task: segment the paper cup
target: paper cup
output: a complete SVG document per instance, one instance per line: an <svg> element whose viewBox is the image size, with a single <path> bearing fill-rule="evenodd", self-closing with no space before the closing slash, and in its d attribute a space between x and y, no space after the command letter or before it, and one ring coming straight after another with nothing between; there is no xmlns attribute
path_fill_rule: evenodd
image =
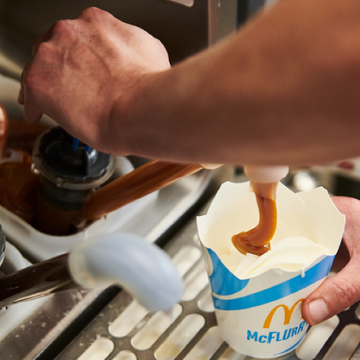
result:
<svg viewBox="0 0 360 360"><path fill-rule="evenodd" d="M301 315L301 303L327 276L341 241L346 218L337 210L325 189L321 188L297 194L295 194L280 183L277 192L278 225L272 242L274 254L266 253L268 261L259 266L259 257L252 255L244 256L232 246L231 237L239 232L251 229L257 225L259 219L255 196L249 189L249 183L236 184L224 183L209 208L208 214L197 219L199 235L210 283L218 325L223 338L232 348L242 354L259 358L268 358L281 356L295 349L305 336L308 327ZM310 239L315 245L295 244L299 237ZM248 274L244 279L233 274ZM283 248L274 249L281 244L285 244ZM258 275L261 268L267 269ZM278 257L272 257L278 250ZM325 249L322 254L319 250Z"/></svg>

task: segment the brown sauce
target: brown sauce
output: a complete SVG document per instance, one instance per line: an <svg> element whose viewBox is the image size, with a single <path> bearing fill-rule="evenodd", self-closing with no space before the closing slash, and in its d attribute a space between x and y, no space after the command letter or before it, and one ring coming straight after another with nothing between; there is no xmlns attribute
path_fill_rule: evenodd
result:
<svg viewBox="0 0 360 360"><path fill-rule="evenodd" d="M103 217L109 213L122 207L153 192L161 189L182 178L200 170L202 166L198 164L178 164L154 160L115 180L94 192L81 211L67 211L56 207L48 203L42 196L40 191L32 191L31 194L36 194L35 199L31 196L33 214L34 218L32 224L37 230L50 235L63 236L69 235L81 230L87 225L93 221Z"/></svg>
<svg viewBox="0 0 360 360"><path fill-rule="evenodd" d="M184 177L202 169L202 166L198 164L176 164L163 161L159 161L153 160L127 174L117 179L97 190L93 193L82 209L78 211L68 211L57 208L46 201L39 190L35 202L35 214L34 227L43 232L48 234L60 236L69 235L80 230L93 221L101 218L105 216L109 213L120 208L157 190L159 190Z"/></svg>
<svg viewBox="0 0 360 360"><path fill-rule="evenodd" d="M96 191L90 199L85 205L82 211L82 217L89 221L96 220L121 207L155 191L163 188L186 176L195 173L204 167L198 164L185 164L154 160L145 164Z"/></svg>
<svg viewBox="0 0 360 360"><path fill-rule="evenodd" d="M49 126L44 124L39 123L35 124L27 124L24 120L18 119L12 119L9 121L8 134L6 143L6 147L10 149L20 149L28 153L28 154L32 154L33 148L34 143L38 136L39 136L44 132L49 129Z"/></svg>
<svg viewBox="0 0 360 360"><path fill-rule="evenodd" d="M26 221L31 222L34 216L33 204L34 205L35 190L37 182L37 177L31 170L32 159L29 154L21 150L16 150L17 156L16 160L12 160L11 154L7 148L8 135L10 126L6 113L3 107L0 104L0 204Z"/></svg>
<svg viewBox="0 0 360 360"><path fill-rule="evenodd" d="M43 197L38 189L35 200L35 204L34 208L35 214L34 220L32 224L36 229L46 234L57 236L65 236L70 235L76 233L76 229L74 226L75 219L79 216L79 212L73 211L66 211L52 205Z"/></svg>
<svg viewBox="0 0 360 360"><path fill-rule="evenodd" d="M25 153L22 162L7 162L0 164L0 204L10 211L17 215L24 220L29 223L34 219L34 203L37 184L37 177L31 170L31 156Z"/></svg>
<svg viewBox="0 0 360 360"><path fill-rule="evenodd" d="M71 234L82 229L88 224L115 210L155 191L163 188L182 178L200 170L202 166L198 164L179 164L162 161L151 161L105 186L97 190L85 204L82 210L76 211L68 211L57 208L46 201L39 190L39 177L31 171L32 158L25 150L31 151L35 139L49 127L42 125L36 126L27 124L19 120L9 121L4 110L0 104L0 160L6 159L6 148L23 146L19 153L23 156L13 161L0 162L0 204L32 225L41 232L52 235L63 236Z"/></svg>
<svg viewBox="0 0 360 360"><path fill-rule="evenodd" d="M275 193L277 185L277 182L273 183L258 183L252 182L251 184L256 196L256 199L259 212L259 222L256 227L248 231L242 232L232 237L233 244L242 254L251 253L257 255L261 255L270 250L270 241L275 234L277 222L277 211L275 197Z"/></svg>
<svg viewBox="0 0 360 360"><path fill-rule="evenodd" d="M3 158L6 147L6 143L8 134L9 122L7 115L0 102L0 160Z"/></svg>

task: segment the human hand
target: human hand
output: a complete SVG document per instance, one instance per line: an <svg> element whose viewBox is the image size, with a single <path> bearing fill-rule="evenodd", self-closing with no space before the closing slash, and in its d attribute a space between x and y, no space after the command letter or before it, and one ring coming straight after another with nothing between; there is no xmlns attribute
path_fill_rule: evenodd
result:
<svg viewBox="0 0 360 360"><path fill-rule="evenodd" d="M311 325L319 323L346 309L353 304L360 300L360 280L359 276L360 270L360 201L354 198L340 197L332 197L333 202L342 213L346 215L346 224L343 239L350 255L350 260L346 266L336 275L327 279L311 294L306 298L302 305L302 314L305 321Z"/></svg>
<svg viewBox="0 0 360 360"><path fill-rule="evenodd" d="M29 123L34 123L39 120L43 113L47 114L72 135L99 150L111 152L111 144L107 144L107 135L111 130L110 116L115 102L125 96L141 83L141 81L152 74L165 70L170 67L167 52L159 41L140 28L121 22L108 13L96 8L90 8L83 11L76 20L59 20L33 44L33 55L23 72L18 102L24 104L25 120Z"/></svg>

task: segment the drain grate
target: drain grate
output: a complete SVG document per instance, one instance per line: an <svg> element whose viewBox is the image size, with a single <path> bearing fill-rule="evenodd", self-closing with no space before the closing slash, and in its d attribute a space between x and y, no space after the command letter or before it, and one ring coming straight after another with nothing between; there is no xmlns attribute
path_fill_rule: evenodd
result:
<svg viewBox="0 0 360 360"><path fill-rule="evenodd" d="M154 314L150 313L127 293L123 290L55 360L188 360L238 360L251 359L237 353L226 345L222 340L217 326L205 269L196 237L196 225L194 219L165 249L173 258L173 260L184 280L185 289L182 300L179 304L175 305L170 314L159 312ZM346 311L320 325L311 328L308 335L296 354L292 353L282 357L278 360L310 360L314 359L337 360L360 359L360 350L356 351L360 341L360 304L355 304Z"/></svg>

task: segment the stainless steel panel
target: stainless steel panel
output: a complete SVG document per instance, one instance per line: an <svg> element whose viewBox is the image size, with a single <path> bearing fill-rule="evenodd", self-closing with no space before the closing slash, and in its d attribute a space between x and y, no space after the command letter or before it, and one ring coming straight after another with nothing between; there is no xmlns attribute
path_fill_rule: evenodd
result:
<svg viewBox="0 0 360 360"><path fill-rule="evenodd" d="M171 347L168 351L168 356L161 357L161 359L188 360L195 360L191 356L194 349L208 331L216 325L216 319L213 311L205 311L199 307L198 300L207 292L211 292L207 284L193 299L181 301L182 312L168 328L164 330L155 342L144 350L140 350L135 347L133 342L134 336L140 332L152 318L153 314L149 314L137 322L133 329L125 335L115 336L108 328L124 311L132 301L132 297L124 291L119 294L89 324L58 356L55 360L79 359L91 345L99 338L107 339L114 346L105 360L117 360L121 351L127 351L138 360L159 360L156 353L161 346L171 335L183 320L190 314L196 314L204 318L204 324L180 352L176 348L176 344L172 345L175 353L171 354ZM343 330L349 325L360 326L359 311L359 302L339 314L339 323L314 360L321 360L330 353L333 345ZM191 222L176 235L164 248L172 257L176 256L182 249L190 247L198 248L199 244L197 238L196 221L194 217ZM229 348L227 344L220 340L210 354L199 356L199 359L216 360L227 360L231 359L244 360L245 356L236 353ZM199 258L184 275L185 282L203 260ZM300 360L294 352L278 358L280 360ZM358 346L354 353L348 359L359 359L360 347ZM236 181L245 181L244 177L241 172ZM200 215L206 212L208 204L197 214ZM339 360L335 353L328 358ZM342 344L344 351L347 347L346 342ZM246 360L253 359L246 356Z"/></svg>
<svg viewBox="0 0 360 360"><path fill-rule="evenodd" d="M76 18L86 7L95 6L108 11L121 20L141 27L162 41L167 49L172 63L179 61L205 48L210 44L237 28L237 0L195 0L192 8L171 1L163 0L84 0L77 1L65 0L56 1L36 0L0 0L0 72L6 75L19 78L21 70L31 56L31 47L33 40L50 27L56 20Z"/></svg>
<svg viewBox="0 0 360 360"><path fill-rule="evenodd" d="M8 335L4 340L0 341L0 359L24 360L45 359L52 359L70 343L76 336L108 303L118 292L118 288L110 288L103 291L96 290L90 291L71 291L53 295L34 313ZM231 178L232 168L225 168L216 172L203 171L185 178L170 186L160 191L157 201L151 204L138 214L136 218L129 222L124 230L142 236L148 241L164 243L185 224L199 207L205 201L212 195L222 181Z"/></svg>

